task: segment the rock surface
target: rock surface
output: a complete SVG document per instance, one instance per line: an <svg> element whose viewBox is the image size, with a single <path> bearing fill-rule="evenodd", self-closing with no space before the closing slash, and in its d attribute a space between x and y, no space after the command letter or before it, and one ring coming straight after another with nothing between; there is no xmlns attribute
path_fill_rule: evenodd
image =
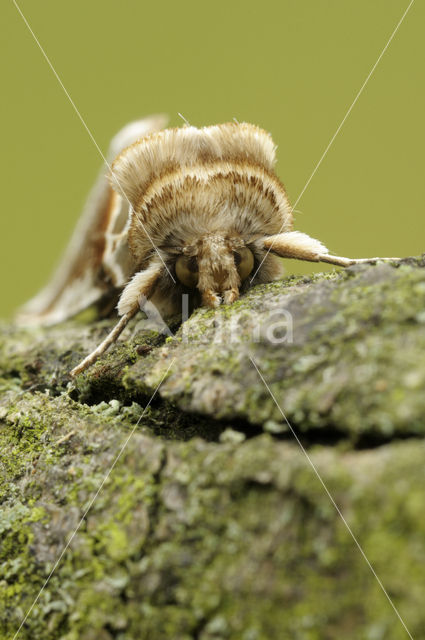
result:
<svg viewBox="0 0 425 640"><path fill-rule="evenodd" d="M71 640L195 639L200 640L332 639L398 640L411 637L425 639L425 515L425 261L424 257L393 265L362 266L306 278L294 277L253 289L234 304L214 311L199 309L170 338L137 322L93 368L72 382L67 372L102 338L114 320L85 323L83 318L46 330L2 326L0 361L1 510L0 515L0 638L13 638L35 598L41 593L16 637Z"/></svg>

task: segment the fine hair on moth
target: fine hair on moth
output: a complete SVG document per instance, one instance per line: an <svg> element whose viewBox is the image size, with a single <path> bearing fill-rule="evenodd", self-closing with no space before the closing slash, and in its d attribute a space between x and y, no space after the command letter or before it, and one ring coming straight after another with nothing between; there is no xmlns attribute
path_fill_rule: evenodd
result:
<svg viewBox="0 0 425 640"><path fill-rule="evenodd" d="M343 267L366 262L372 263L383 258L355 259L331 255L322 242L293 229L293 214L284 186L275 173L276 147L269 133L252 124L233 122L199 128L190 125L166 129L167 118L161 114L128 124L112 139L106 164L93 187L66 252L50 283L21 309L18 320L26 324L53 325L71 317L95 304L100 314L111 310L111 302L119 298L117 308L120 319L100 345L70 372L74 376L88 368L118 337L129 321L142 307L141 301L149 299L164 317L180 313L183 294L190 294L192 306L218 307L221 303L231 304L249 287L275 280L283 274L281 257L316 262L320 261Z"/></svg>

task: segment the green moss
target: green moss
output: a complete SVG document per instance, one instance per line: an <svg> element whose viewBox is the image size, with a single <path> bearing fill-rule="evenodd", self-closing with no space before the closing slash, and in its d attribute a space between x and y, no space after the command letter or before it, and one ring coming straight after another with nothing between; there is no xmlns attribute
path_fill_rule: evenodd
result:
<svg viewBox="0 0 425 640"><path fill-rule="evenodd" d="M26 595L28 591L35 592L41 587L42 577L37 572L35 559L31 551L31 545L34 538L31 527L33 523L41 521L45 518L45 510L40 506L29 507L16 500L12 506L3 507L0 511L0 620L6 621L10 616L10 612L14 610Z"/></svg>
<svg viewBox="0 0 425 640"><path fill-rule="evenodd" d="M24 627L22 637L92 638L123 633L125 638L212 637L248 637L281 638L283 633L292 637L366 638L378 621L385 638L403 638L392 610L320 484L296 447L264 437L242 442L207 444L196 441L166 444L136 433L113 471ZM362 531L362 544L384 583L394 592L414 634L423 624L420 601L425 579L421 566L422 545L416 544L424 534L422 517L423 445L406 443L367 453L348 454L343 458L325 448L310 453L337 502L343 505L354 531ZM28 606L61 548L78 523L80 517L116 455L122 437L87 424L61 464L68 481L58 490L56 467L43 464L36 472L45 487L43 499L50 502L47 512L18 503L5 515L12 542L5 547L8 572L4 578L7 633L13 633L19 623L16 606ZM26 592L15 590L13 571L18 571ZM80 464L85 468L82 475L68 472ZM89 445L92 455L81 457ZM402 478L403 485L393 485L393 481ZM406 550L405 539L412 541Z"/></svg>
<svg viewBox="0 0 425 640"><path fill-rule="evenodd" d="M305 432L332 428L338 433L360 442L366 438L386 440L393 434L423 434L425 401L419 390L425 383L425 367L417 356L425 347L424 324L420 321L423 304L424 273L419 261L397 267L382 263L374 267L354 267L342 273L317 274L310 279L296 278L257 287L234 304L207 311L199 310L185 324L180 334L185 340L169 343L159 359L155 353L144 362L137 361L126 373L126 386L134 392L139 388L155 388L171 365L159 392L186 410L202 412L224 419L242 418L260 424L268 419L282 423L282 416L254 368L250 358L254 359L290 421ZM293 341L276 345L270 341L274 310L285 308L293 322Z"/></svg>
<svg viewBox="0 0 425 640"><path fill-rule="evenodd" d="M11 640L66 544L71 542L21 630L20 639L73 640L254 639L402 640L406 633L343 522L297 444L249 359L252 355L288 418L301 435L311 459L415 639L420 637L425 624L422 603L425 581L423 497L424 475L424 367L418 355L425 347L423 315L424 281L423 261L411 261L398 269L385 265L283 280L253 289L235 304L212 311L197 310L188 321L189 341L182 328L175 340L144 331L115 346L96 366L70 384L68 369L93 348L112 323L108 321L88 325L72 323L40 332L5 329L1 352L0 448L2 452L0 534L0 638ZM294 342L276 347L267 339L267 317L271 310L285 305L294 318ZM217 325L227 328L237 319L240 340L213 342ZM174 358L166 377L147 411L143 408ZM262 424L269 433L258 437L248 423ZM252 339L252 324L265 322L257 340ZM334 443L344 436L343 446Z"/></svg>

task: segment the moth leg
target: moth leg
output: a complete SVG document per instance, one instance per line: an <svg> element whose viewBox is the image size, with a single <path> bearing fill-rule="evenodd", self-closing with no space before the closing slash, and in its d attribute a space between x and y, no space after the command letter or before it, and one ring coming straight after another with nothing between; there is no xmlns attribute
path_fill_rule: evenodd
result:
<svg viewBox="0 0 425 640"><path fill-rule="evenodd" d="M132 311L124 315L115 326L104 340L99 344L97 348L93 351L74 368L71 370L70 375L74 377L90 367L98 358L101 355L115 342L130 320L138 311L138 307L135 307Z"/></svg>
<svg viewBox="0 0 425 640"><path fill-rule="evenodd" d="M262 238L263 247L282 257L298 259L314 262L320 261L345 267L353 265L366 263L373 264L380 260L389 261L399 260L396 258L367 258L355 259L339 256L330 255L326 247L319 240L312 238L306 234L297 231L293 231Z"/></svg>
<svg viewBox="0 0 425 640"><path fill-rule="evenodd" d="M212 308L220 307L222 300L219 293L216 281L212 273L210 262L204 258L198 261L199 269L199 277L197 287L201 294L203 305Z"/></svg>
<svg viewBox="0 0 425 640"><path fill-rule="evenodd" d="M239 287L241 283L240 278L236 269L232 269L224 280L221 285L222 296L224 304L230 304L236 301L239 297Z"/></svg>
<svg viewBox="0 0 425 640"><path fill-rule="evenodd" d="M207 289L202 292L202 301L204 305L211 308L215 308L221 305L221 297L212 289Z"/></svg>
<svg viewBox="0 0 425 640"><path fill-rule="evenodd" d="M157 281L163 272L164 268L163 264L157 259L152 261L150 265L146 270L136 273L126 286L121 295L118 305L118 313L122 316L119 321L102 342L78 365L69 374L74 377L88 368L115 342L126 326L131 318L138 312L141 307L141 303L149 297Z"/></svg>
<svg viewBox="0 0 425 640"><path fill-rule="evenodd" d="M378 257L372 258L367 258L353 259L339 256L335 256L328 254L319 254L319 261L340 266L347 267L356 264L374 264L379 261L397 261L401 258Z"/></svg>
<svg viewBox="0 0 425 640"><path fill-rule="evenodd" d="M231 279L227 279L220 285L220 292L215 291L213 288L209 288L202 290L202 295L203 305L214 308L219 306L223 302L226 304L231 304L239 298L239 290L240 278L235 282Z"/></svg>
<svg viewBox="0 0 425 640"><path fill-rule="evenodd" d="M328 254L327 248L318 240L312 238L306 234L296 231L291 231L262 238L261 242L264 248L282 257L312 261L316 262L320 260L319 256Z"/></svg>
<svg viewBox="0 0 425 640"><path fill-rule="evenodd" d="M239 297L239 288L231 288L226 290L225 290L223 294L223 300L224 304L230 304L236 301Z"/></svg>
<svg viewBox="0 0 425 640"><path fill-rule="evenodd" d="M135 274L125 287L122 293L117 306L119 315L123 315L130 312L135 307L140 309L140 301L149 298L156 283L165 270L164 264L159 257L154 257L147 268Z"/></svg>

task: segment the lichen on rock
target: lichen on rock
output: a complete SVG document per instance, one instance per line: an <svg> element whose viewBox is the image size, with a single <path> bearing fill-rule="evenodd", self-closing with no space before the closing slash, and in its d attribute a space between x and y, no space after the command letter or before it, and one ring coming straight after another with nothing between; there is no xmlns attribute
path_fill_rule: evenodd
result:
<svg viewBox="0 0 425 640"><path fill-rule="evenodd" d="M137 324L92 368L72 382L68 371L98 342L114 320L86 324L74 321L46 330L2 326L0 360L0 442L2 461L0 471L0 639L12 638L53 568L52 574L17 637L52 640L227 639L262 640L267 638L400 640L408 635L345 524L350 528L413 637L422 638L425 616L421 603L424 591L425 381L425 259L419 257L398 265L380 264L307 277L294 277L254 288L236 303L213 311L198 309L170 338ZM346 521L341 518L318 476L322 479ZM258 367L275 399L270 394L252 362ZM144 409L162 380L148 410Z"/></svg>

